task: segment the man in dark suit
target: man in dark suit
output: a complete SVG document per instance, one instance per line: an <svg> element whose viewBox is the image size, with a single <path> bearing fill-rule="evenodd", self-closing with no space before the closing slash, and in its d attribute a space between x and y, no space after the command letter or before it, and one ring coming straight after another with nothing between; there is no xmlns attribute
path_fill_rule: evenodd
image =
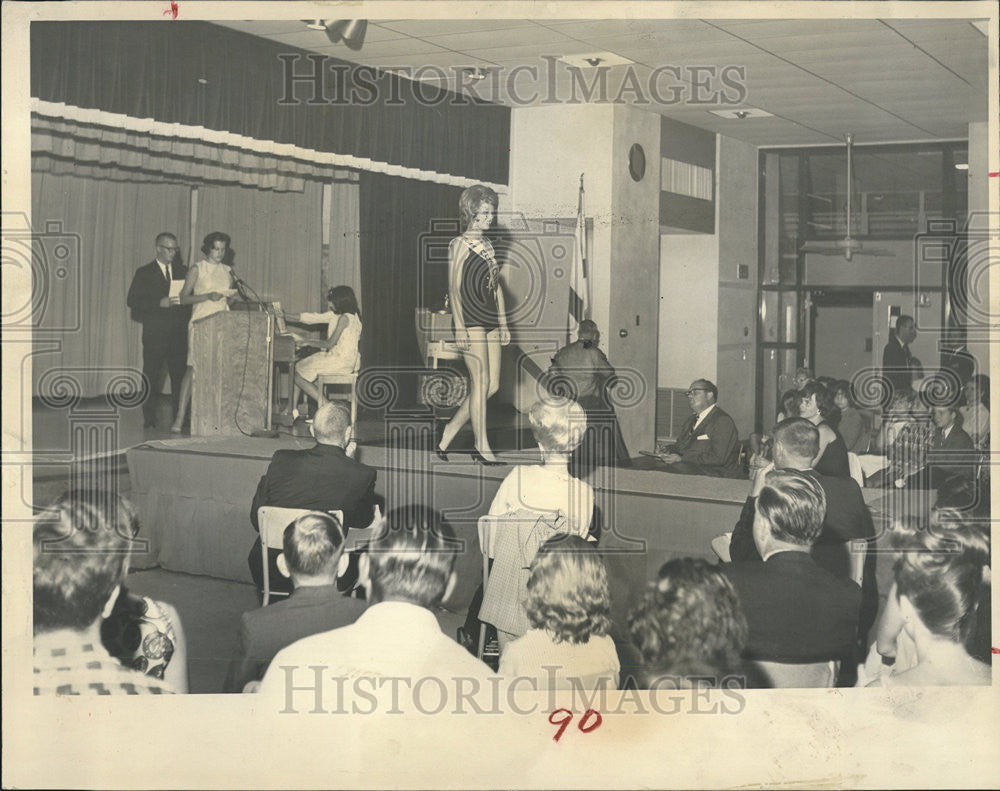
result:
<svg viewBox="0 0 1000 791"><path fill-rule="evenodd" d="M821 533L827 501L822 488L814 478L802 472L787 470L770 470L757 499L753 530L754 541L764 562L736 562L725 565L725 572L737 590L749 627L746 658L770 661L802 663L836 660L851 661L857 633L861 591L854 582L836 577L818 565L809 551Z"/></svg>
<svg viewBox="0 0 1000 791"><path fill-rule="evenodd" d="M900 315L897 319L895 326L895 332L890 338L883 351L882 360L883 377L889 382L893 389L893 393L908 392L912 390L915 364L908 345L916 339L917 333L913 317L906 315Z"/></svg>
<svg viewBox="0 0 1000 791"><path fill-rule="evenodd" d="M127 297L127 303L134 319L142 323L143 363L143 374L148 383L149 390L143 406L145 428L155 426L155 404L162 380L162 370L165 362L170 376L173 411L172 420L177 411L181 383L187 366L187 330L191 312L190 306L183 306L169 296L171 280L185 280L188 268L177 260L179 248L176 237L170 233L161 233L155 239L156 259L136 270Z"/></svg>
<svg viewBox="0 0 1000 791"><path fill-rule="evenodd" d="M734 562L750 561L758 563L762 560L753 536L756 499L764 485L766 474L773 468L796 470L809 476L819 483L825 494L826 507L821 532L809 552L819 565L837 577L850 577L853 567L853 552L858 550L849 543L863 539L868 544L863 560L864 570L858 640L867 644L867 635L874 622L878 608L878 592L876 580L875 530L871 514L858 484L853 479L824 475L812 469L812 461L819 454L819 431L811 422L802 418L789 418L778 424L773 431L773 463L754 472L751 481L751 490L732 535L730 546L730 559Z"/></svg>
<svg viewBox="0 0 1000 791"><path fill-rule="evenodd" d="M659 457L666 463L669 471L678 473L708 475L720 477L737 477L740 473L737 462L736 451L738 433L734 422L730 416L717 406L718 390L713 383L705 379L698 379L692 383L686 394L693 414L686 421L675 445Z"/></svg>
<svg viewBox="0 0 1000 791"><path fill-rule="evenodd" d="M364 611L367 603L341 594L336 587L337 574L346 569L347 557L343 553L345 533L333 517L319 512L299 517L286 528L283 539L283 552L277 557L277 567L284 576L290 578L294 589L290 597L267 607L244 613L241 617L238 657L230 663L224 692L241 692L248 682L261 679L271 660L277 652L301 638L352 624Z"/></svg>
<svg viewBox="0 0 1000 791"><path fill-rule="evenodd" d="M935 428L931 445L928 451L924 479L929 488L938 489L948 478L957 477L975 480L979 455L971 438L958 423L958 412L955 406L934 406L930 412Z"/></svg>
<svg viewBox="0 0 1000 791"><path fill-rule="evenodd" d="M317 442L314 447L304 450L277 450L273 456L267 472L260 480L252 503L250 518L254 529L259 531L257 511L263 505L324 511L339 510L343 512L345 528L364 528L372 522L376 500L374 490L377 471L355 460L356 445L351 438L351 420L349 411L341 402L327 402L318 409L312 422L312 432ZM247 560L258 589L262 588L261 542L258 537ZM269 579L277 581L271 590L280 591L290 589L276 565L279 550L269 549Z"/></svg>

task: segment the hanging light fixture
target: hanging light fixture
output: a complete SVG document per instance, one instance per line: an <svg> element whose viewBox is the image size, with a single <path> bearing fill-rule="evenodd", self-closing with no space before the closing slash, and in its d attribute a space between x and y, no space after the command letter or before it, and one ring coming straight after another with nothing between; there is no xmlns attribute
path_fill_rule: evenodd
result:
<svg viewBox="0 0 1000 791"><path fill-rule="evenodd" d="M324 31L331 43L336 44L343 42L349 49L358 50L363 46L368 21L361 19L347 20L316 19L303 21L309 29Z"/></svg>

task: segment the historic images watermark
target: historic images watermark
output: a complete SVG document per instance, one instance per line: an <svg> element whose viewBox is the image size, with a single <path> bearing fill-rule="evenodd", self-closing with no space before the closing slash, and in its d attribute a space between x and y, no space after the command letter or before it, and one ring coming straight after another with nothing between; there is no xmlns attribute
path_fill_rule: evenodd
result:
<svg viewBox="0 0 1000 791"><path fill-rule="evenodd" d="M342 105L363 106L378 104L402 106L412 101L431 106L443 104L466 105L484 101L496 101L515 106L597 103L644 105L743 105L748 95L745 66L736 64L716 65L663 64L652 67L637 64L597 65L587 70L564 62L559 55L540 55L538 62L510 66L453 66L449 68L428 64L416 67L383 67L347 63L323 54L284 53L277 56L281 63L283 92L278 104ZM412 86L404 98L400 80L383 80L386 73L409 79Z"/></svg>
<svg viewBox="0 0 1000 791"><path fill-rule="evenodd" d="M274 688L267 694L281 714L372 715L377 714L399 715L413 713L428 715L529 715L567 708L574 711L594 711L603 714L632 714L647 715L704 714L737 715L746 708L745 678L741 676L705 677L706 686L690 686L691 678L682 680L672 676L659 677L645 689L612 689L608 683L586 688L579 678L568 677L569 688L556 690L556 681L560 668L554 665L543 665L544 677L521 676L511 677L438 676L384 676L368 674L339 673L327 665L316 664L307 666L281 665L276 668L279 673L280 695L273 697Z"/></svg>

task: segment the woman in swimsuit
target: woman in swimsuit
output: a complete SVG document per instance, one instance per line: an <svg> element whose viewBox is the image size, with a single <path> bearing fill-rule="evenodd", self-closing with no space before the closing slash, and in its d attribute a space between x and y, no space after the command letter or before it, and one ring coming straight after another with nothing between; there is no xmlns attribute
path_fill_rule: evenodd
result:
<svg viewBox="0 0 1000 791"><path fill-rule="evenodd" d="M499 199L493 190L480 184L464 189L459 201L461 218L467 230L451 242L449 249L449 289L456 340L469 372L470 382L469 393L449 423L444 427L436 452L443 460L447 460L446 450L466 422L471 420L475 447L472 456L482 464L499 465L490 447L487 436L486 403L499 387L501 346L509 344L510 336L505 314L504 299L499 277L499 268L493 248L485 233L493 224Z"/></svg>

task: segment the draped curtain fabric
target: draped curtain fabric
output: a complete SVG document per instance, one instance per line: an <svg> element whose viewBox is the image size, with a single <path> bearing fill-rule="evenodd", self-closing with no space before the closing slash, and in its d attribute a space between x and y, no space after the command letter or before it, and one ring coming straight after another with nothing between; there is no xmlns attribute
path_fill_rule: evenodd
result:
<svg viewBox="0 0 1000 791"><path fill-rule="evenodd" d="M437 300L438 296L425 293L423 273L429 265L446 272L447 244L457 229L459 188L362 172L360 187L360 220L361 280L365 298L362 356L365 367L422 366L415 332L415 309L426 302ZM405 400L414 397L414 393L403 392L400 397ZM441 224L449 227L449 232L441 233Z"/></svg>
<svg viewBox="0 0 1000 791"><path fill-rule="evenodd" d="M355 65L329 57L320 65L321 84L297 82L286 96L286 64L278 56L289 55L299 58L292 66L296 75L313 73L314 64L306 51L205 22L34 22L31 26L31 96L40 100L238 134L254 138L501 184L508 181L510 108L477 101L387 74L359 73ZM335 65L348 69L343 88L333 76ZM351 99L345 92L352 86L360 91Z"/></svg>
<svg viewBox="0 0 1000 791"><path fill-rule="evenodd" d="M365 310L361 278L361 260L359 214L359 178L357 173L343 173L330 184L330 202L327 208L329 220L329 246L325 278L327 286L346 285L353 287L363 314Z"/></svg>
<svg viewBox="0 0 1000 791"><path fill-rule="evenodd" d="M205 236L212 231L221 231L231 235L235 270L264 301L279 300L291 312L324 310L326 303L320 288L321 264L321 185L308 181L303 192L279 192L216 186L201 186L198 191L196 230L193 247L196 260L201 260L200 246Z"/></svg>
<svg viewBox="0 0 1000 791"><path fill-rule="evenodd" d="M162 231L174 232L184 245L189 213L190 188L185 185L104 181L47 173L32 173L32 227L34 232L33 291L37 298L32 366L32 393L54 398L74 387L84 397L105 394L110 382L121 379L123 369L141 370L141 326L131 320L125 299L135 270L155 257L154 239Z"/></svg>
<svg viewBox="0 0 1000 791"><path fill-rule="evenodd" d="M82 176L134 181L217 182L284 191L302 191L306 179L333 179L337 170L333 167L314 164L289 158L251 152L229 146L120 129L62 119L47 118L36 114L32 118L32 141L33 169Z"/></svg>

